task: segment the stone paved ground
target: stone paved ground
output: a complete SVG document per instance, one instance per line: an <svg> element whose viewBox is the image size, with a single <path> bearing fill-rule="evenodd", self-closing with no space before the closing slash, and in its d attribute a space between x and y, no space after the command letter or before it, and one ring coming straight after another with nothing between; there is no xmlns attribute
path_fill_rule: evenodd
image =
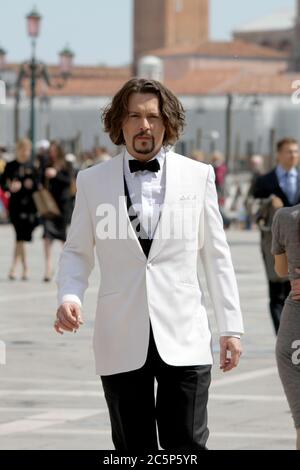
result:
<svg viewBox="0 0 300 470"><path fill-rule="evenodd" d="M0 449L112 449L109 420L100 382L95 375L92 348L92 329L97 288L98 270L94 271L86 297L85 310L85 327L75 335L56 336L52 327L56 304L55 284L42 284L43 261L41 234L38 230L35 235L35 243L29 246L31 278L28 282L17 281L11 282L6 280L12 249L12 229L8 226L0 226L0 339L6 343L6 365L0 365ZM240 367L226 376L218 371L218 338L214 333L214 345L216 361L213 371L213 380L210 392L209 415L210 438L208 444L211 449L293 449L295 439L291 416L279 381L274 358L275 340L268 311L267 287L259 249L259 233L233 230L228 233L238 280L247 334L244 338L244 353ZM57 260L60 248L59 243L54 251ZM215 332L214 319L210 311L211 324Z"/></svg>

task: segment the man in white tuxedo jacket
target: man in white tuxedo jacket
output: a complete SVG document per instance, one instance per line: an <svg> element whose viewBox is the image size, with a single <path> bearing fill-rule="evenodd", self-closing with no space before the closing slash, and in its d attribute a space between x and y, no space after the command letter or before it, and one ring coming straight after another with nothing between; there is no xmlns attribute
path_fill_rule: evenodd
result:
<svg viewBox="0 0 300 470"><path fill-rule="evenodd" d="M225 372L237 366L241 352L240 335L244 332L236 279L219 211L212 167L174 153L170 148L179 137L184 125L184 111L180 102L166 87L154 80L132 79L116 94L103 116L105 128L115 145L124 145L121 153L109 161L80 172L77 179L77 196L70 229L60 260L56 279L58 287L58 307L55 328L58 333L77 330L82 323L81 307L89 276L94 265L94 250L97 256L101 272L94 333L94 344L96 371L101 377L111 422L113 443L118 451L155 451L158 447L156 424L160 446L166 450L188 451L205 449L208 437L207 418L207 404L212 362L211 336L199 273L203 268L220 332L220 367ZM157 382L156 401L154 390L155 378Z"/></svg>

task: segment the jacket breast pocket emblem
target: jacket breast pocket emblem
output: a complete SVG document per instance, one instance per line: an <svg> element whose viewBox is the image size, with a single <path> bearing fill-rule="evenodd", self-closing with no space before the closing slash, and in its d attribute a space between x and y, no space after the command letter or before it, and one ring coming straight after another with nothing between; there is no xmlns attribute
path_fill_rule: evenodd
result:
<svg viewBox="0 0 300 470"><path fill-rule="evenodd" d="M196 194L180 194L179 196L179 200L184 201L196 201L197 197Z"/></svg>

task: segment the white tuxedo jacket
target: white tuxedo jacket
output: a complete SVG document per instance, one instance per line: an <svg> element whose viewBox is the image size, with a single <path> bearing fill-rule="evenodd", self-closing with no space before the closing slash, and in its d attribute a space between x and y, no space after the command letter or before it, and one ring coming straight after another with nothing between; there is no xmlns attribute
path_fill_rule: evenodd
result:
<svg viewBox="0 0 300 470"><path fill-rule="evenodd" d="M148 258L144 254L136 234L129 220L124 193L123 170L123 153L109 161L80 172L78 176L76 202L66 243L60 258L56 279L58 287L58 303L73 301L82 304L90 273L94 265L94 250L97 256L101 273L99 287L94 334L94 347L97 375L108 375L138 369L146 362L149 337L149 317L152 325L155 341L161 358L168 364L178 366L212 364L211 337L198 271L203 266L220 333L229 332L244 333L236 280L217 200L213 168L169 151L166 155L166 190L164 204ZM177 232L182 224L188 227L193 223L193 228ZM110 212L109 224L104 224Z"/></svg>

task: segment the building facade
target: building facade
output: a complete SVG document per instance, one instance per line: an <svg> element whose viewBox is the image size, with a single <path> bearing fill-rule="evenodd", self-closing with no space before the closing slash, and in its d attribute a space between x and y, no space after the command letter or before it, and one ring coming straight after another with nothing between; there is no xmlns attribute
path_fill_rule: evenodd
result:
<svg viewBox="0 0 300 470"><path fill-rule="evenodd" d="M185 132L177 146L178 151L190 156L195 149L208 153L216 149L225 153L232 170L236 161L241 168L252 153L260 153L266 156L270 166L274 155L274 145L276 140L288 135L300 138L300 103L292 98L296 88L300 89L298 73L290 65L300 60L297 47L292 53L239 39L228 41L213 41L209 39L209 0L135 0L134 5L134 46L133 55L135 59L151 55L162 65L164 82L181 100L186 110L187 122ZM101 119L101 109L106 106L117 91L132 75L132 67L75 67L64 89L56 90L39 85L37 90L36 109L36 140L47 138L77 142L80 149L85 150L97 145L106 145L113 155L120 149L115 148L104 131ZM0 144L13 147L15 140L16 112L12 86L6 105L0 105ZM27 135L29 129L30 83L24 80L19 109L19 136ZM5 73L8 78L16 74L19 64L7 64ZM57 67L49 67L50 75L55 78L58 74ZM156 64L152 57L144 70ZM300 20L295 25L300 32ZM296 3L300 8L300 0Z"/></svg>

